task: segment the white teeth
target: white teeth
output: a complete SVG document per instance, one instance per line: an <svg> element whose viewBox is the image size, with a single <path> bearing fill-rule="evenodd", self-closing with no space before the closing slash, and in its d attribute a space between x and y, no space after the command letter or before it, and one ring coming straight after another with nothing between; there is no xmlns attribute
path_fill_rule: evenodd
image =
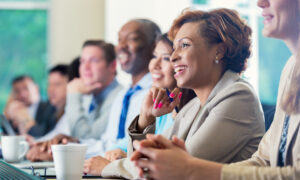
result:
<svg viewBox="0 0 300 180"><path fill-rule="evenodd" d="M156 79L161 77L161 75L157 74L152 74L152 77Z"/></svg>
<svg viewBox="0 0 300 180"><path fill-rule="evenodd" d="M118 53L117 58L118 61L122 64L126 64L129 58L129 55L124 53Z"/></svg>
<svg viewBox="0 0 300 180"><path fill-rule="evenodd" d="M128 55L124 53L119 53L121 54L118 54L117 58L119 59L123 59L128 58Z"/></svg>
<svg viewBox="0 0 300 180"><path fill-rule="evenodd" d="M187 68L184 66L179 66L174 69L175 73L177 73Z"/></svg>

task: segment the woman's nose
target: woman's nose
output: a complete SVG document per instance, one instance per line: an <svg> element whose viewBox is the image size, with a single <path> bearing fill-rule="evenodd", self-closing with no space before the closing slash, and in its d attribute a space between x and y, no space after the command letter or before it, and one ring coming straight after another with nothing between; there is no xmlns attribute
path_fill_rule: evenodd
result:
<svg viewBox="0 0 300 180"><path fill-rule="evenodd" d="M172 53L172 54L170 58L170 62L173 63L175 63L179 58L179 57L176 50Z"/></svg>
<svg viewBox="0 0 300 180"><path fill-rule="evenodd" d="M261 8L264 8L269 6L269 0L258 0L257 2L257 6Z"/></svg>

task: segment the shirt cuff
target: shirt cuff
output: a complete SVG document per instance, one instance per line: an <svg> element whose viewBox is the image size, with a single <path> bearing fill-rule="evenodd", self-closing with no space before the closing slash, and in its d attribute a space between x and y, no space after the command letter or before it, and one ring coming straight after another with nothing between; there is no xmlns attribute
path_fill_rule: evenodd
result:
<svg viewBox="0 0 300 180"><path fill-rule="evenodd" d="M139 116L140 115L136 116L130 125L128 129L129 132L128 132L130 136L134 139L140 140L145 138L145 135L151 133L153 134L155 131L155 123L149 125L144 129L142 133L141 134L138 130L138 124Z"/></svg>

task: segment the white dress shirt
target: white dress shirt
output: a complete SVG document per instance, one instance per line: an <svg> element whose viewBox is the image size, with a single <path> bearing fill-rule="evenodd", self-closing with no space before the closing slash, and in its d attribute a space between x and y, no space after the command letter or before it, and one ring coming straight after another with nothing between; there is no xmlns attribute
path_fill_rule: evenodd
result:
<svg viewBox="0 0 300 180"><path fill-rule="evenodd" d="M130 87L120 91L115 99L111 109L107 128L100 140L90 139L81 139L80 142L88 145L88 149L86 154L86 158L98 155L102 155L115 144L122 139L117 139L120 117L122 109L123 99L126 93ZM135 85L139 85L142 89L136 92L131 96L127 114L125 127L126 131L125 139L128 136L127 130L133 119L140 113L140 109L145 96L148 92L152 85L152 79L150 73L148 73Z"/></svg>

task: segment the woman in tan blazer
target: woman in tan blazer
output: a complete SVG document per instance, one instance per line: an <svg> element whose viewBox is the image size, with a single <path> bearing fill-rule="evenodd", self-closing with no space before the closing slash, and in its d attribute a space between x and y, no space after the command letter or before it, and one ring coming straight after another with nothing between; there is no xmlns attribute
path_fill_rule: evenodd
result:
<svg viewBox="0 0 300 180"><path fill-rule="evenodd" d="M174 40L174 51L171 57L171 63L175 71L174 77L176 78L178 87L187 88L194 90L197 96L181 109L177 115L172 127L162 134L169 139L174 135L184 139L188 152L196 157L203 158L219 162L234 162L247 159L256 151L259 142L264 133L264 126L263 115L259 100L251 86L245 81L241 79L240 74L245 68L246 61L250 55L250 41L251 30L240 18L235 11L224 9L209 12L197 11L186 11L185 18L194 17L190 22L182 23L182 27L174 27L169 33ZM129 132L131 140L138 139L145 139L146 134L150 133L154 133L155 125L155 116L159 116L171 112L179 102L180 96L180 92L176 89L168 97L166 93L163 89L154 88L149 93L145 100L139 117L137 117L129 127ZM108 162L104 160L98 165L98 171L93 171L104 176L121 176L129 179L138 178L139 175L130 159L126 158L125 159ZM175 23L181 24L185 19L176 19ZM130 147L128 149L129 154L133 151L132 143L129 143ZM175 99L171 103L169 97Z"/></svg>
<svg viewBox="0 0 300 180"><path fill-rule="evenodd" d="M300 180L300 72L300 21L299 0L258 0L258 6L263 9L264 25L263 34L268 37L278 38L284 41L293 54L286 64L281 76L276 110L273 122L269 130L264 136L257 151L250 159L233 164L225 165L195 158L186 153L184 142L175 137L171 142L161 136L149 136L148 139L141 142L135 142L134 146L137 150L132 157L136 164L140 169L140 175L143 174L154 179L182 179L229 180L269 180L273 179L288 180ZM148 161L138 158L142 155L148 157ZM164 149L163 150L157 149L157 144ZM147 173L141 170L147 168Z"/></svg>

